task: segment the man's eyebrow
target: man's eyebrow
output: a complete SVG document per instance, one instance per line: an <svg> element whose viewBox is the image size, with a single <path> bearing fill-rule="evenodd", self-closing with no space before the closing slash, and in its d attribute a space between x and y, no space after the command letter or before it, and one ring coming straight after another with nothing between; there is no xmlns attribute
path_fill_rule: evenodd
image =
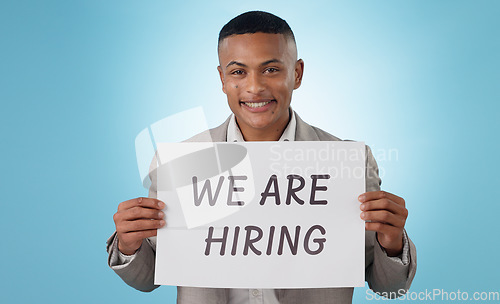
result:
<svg viewBox="0 0 500 304"><path fill-rule="evenodd" d="M276 59L270 59L260 64L260 66L264 66L273 63L277 63L282 64L284 63L280 60ZM248 66L240 62L235 61L231 61L226 65L226 69L227 68L232 65L235 65L247 68Z"/></svg>
<svg viewBox="0 0 500 304"><path fill-rule="evenodd" d="M247 67L248 66L244 64L236 61L232 61L230 62L226 65L226 69L227 68L232 65L235 65L243 67Z"/></svg>
<svg viewBox="0 0 500 304"><path fill-rule="evenodd" d="M267 65L271 63L278 63L282 64L284 63L280 60L276 59L272 59L267 61L266 61L262 63L261 62L261 66L263 66Z"/></svg>

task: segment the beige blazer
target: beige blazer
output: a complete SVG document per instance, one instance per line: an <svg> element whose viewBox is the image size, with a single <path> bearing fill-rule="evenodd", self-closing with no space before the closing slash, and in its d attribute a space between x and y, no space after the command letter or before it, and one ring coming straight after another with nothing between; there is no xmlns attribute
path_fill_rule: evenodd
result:
<svg viewBox="0 0 500 304"><path fill-rule="evenodd" d="M365 276L370 288L377 292L398 293L409 288L416 272L416 248L408 237L410 261L408 265L404 265L401 261L389 258L376 240L375 233L371 231L365 231ZM141 291L151 291L158 287L154 283L155 254L156 246L156 237L145 239L135 258L129 264L116 266L117 255L116 232L108 239L107 250L109 254L108 263L113 270L129 285ZM315 304L338 303L352 303L353 288L318 288L316 289L276 289L275 292L280 304ZM225 289L186 287L178 287L178 295L177 304L227 304L229 289ZM320 129L305 123L295 112L297 123L295 140L300 141L336 141L340 139ZM380 190L381 181L378 175L378 167L369 147L366 146L366 191L375 191ZM228 141L226 137L229 120L228 118L222 125L199 134L187 141L194 142L207 141L222 142ZM152 184L149 195L151 197L156 197L156 176L152 174Z"/></svg>

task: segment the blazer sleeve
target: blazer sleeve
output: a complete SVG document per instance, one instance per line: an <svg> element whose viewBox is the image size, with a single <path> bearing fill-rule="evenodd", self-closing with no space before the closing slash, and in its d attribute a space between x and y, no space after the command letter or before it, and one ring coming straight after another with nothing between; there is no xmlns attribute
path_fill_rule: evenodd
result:
<svg viewBox="0 0 500 304"><path fill-rule="evenodd" d="M123 281L130 286L138 290L146 292L152 291L160 285L154 285L155 253L155 245L150 238L144 239L140 249L137 251L129 262L122 264L118 263L118 253L116 232L107 240L108 264Z"/></svg>
<svg viewBox="0 0 500 304"><path fill-rule="evenodd" d="M160 287L154 284L155 256L156 254L156 237L147 238L143 240L142 245L129 262L124 263L120 263L118 258L119 252L118 250L116 232L114 232L112 236L107 240L108 264L122 280L130 286L138 290L148 292ZM156 158L155 156L150 168L150 173L151 185L149 189L149 197L157 198L155 165L156 163Z"/></svg>
<svg viewBox="0 0 500 304"><path fill-rule="evenodd" d="M395 258L387 256L386 252L379 244L376 238L376 233L372 231L366 231L365 238L365 272L366 280L373 291L390 298L398 297L406 293L410 286L416 271L416 247L404 231L409 248L408 255L408 262L405 266L400 258ZM380 190L381 180L378 174L378 167L370 148L366 145L366 191L376 191Z"/></svg>

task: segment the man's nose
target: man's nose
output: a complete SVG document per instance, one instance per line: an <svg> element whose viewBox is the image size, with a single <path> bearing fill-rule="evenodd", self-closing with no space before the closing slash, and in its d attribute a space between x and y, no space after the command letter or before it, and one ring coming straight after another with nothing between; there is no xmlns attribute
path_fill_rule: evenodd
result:
<svg viewBox="0 0 500 304"><path fill-rule="evenodd" d="M247 83L246 88L247 92L253 94L258 94L265 90L264 89L265 86L262 78L260 74L258 73L250 73L247 78Z"/></svg>

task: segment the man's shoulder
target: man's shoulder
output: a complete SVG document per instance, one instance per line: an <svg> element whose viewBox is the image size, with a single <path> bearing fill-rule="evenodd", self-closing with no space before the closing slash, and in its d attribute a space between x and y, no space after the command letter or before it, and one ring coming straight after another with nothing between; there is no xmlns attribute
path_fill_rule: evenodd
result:
<svg viewBox="0 0 500 304"><path fill-rule="evenodd" d="M318 136L319 140L322 141L341 141L343 140L339 138L317 127L313 126L311 126Z"/></svg>
<svg viewBox="0 0 500 304"><path fill-rule="evenodd" d="M223 142L227 141L227 130L230 119L230 116L226 121L217 127L204 131L184 141L185 142Z"/></svg>

